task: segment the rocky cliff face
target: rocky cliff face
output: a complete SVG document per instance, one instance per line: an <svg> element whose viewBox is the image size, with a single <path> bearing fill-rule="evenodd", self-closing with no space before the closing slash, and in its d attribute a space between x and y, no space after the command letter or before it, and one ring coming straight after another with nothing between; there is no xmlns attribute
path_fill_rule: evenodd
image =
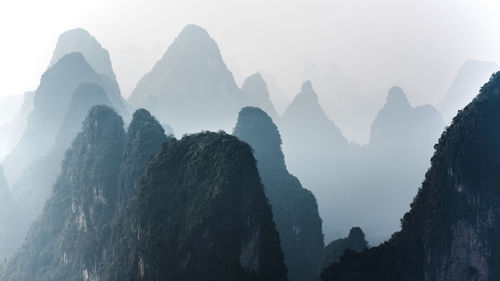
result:
<svg viewBox="0 0 500 281"><path fill-rule="evenodd" d="M315 197L309 190L303 188L299 180L288 172L285 165L284 156L281 150L281 139L278 129L270 117L263 110L253 107L244 107L240 113L233 134L249 144L253 148L260 176L264 185L265 193L271 205L276 226L279 233L287 267L289 279L293 281L312 280L317 277L317 269L323 248L323 238L319 214Z"/></svg>
<svg viewBox="0 0 500 281"><path fill-rule="evenodd" d="M286 271L270 208L267 203L250 147L233 137L224 134L207 133L185 137L181 140L167 139L160 124L145 109L136 112L127 133L123 129L123 121L113 110L104 106L94 106L65 158L62 171L54 187L53 193L40 217L32 226L23 246L4 266L0 280L156 280L160 277L175 280L286 280ZM144 168L151 156L160 150L160 144L165 141L163 148Z"/></svg>
<svg viewBox="0 0 500 281"><path fill-rule="evenodd" d="M188 25L182 31L149 73L141 79L130 97L129 102L138 107L143 107L149 110L162 121L171 125L176 133L180 136L185 133L209 130L230 129L243 103L243 96L235 82L232 74L226 67L216 43L203 28L193 25Z"/></svg>
<svg viewBox="0 0 500 281"><path fill-rule="evenodd" d="M333 264L324 271L322 280L430 280L434 281L449 280L498 280L500 264L498 249L500 228L500 210L498 206L500 199L500 176L497 172L500 168L500 122L500 73L496 73L482 88L478 96L458 114L441 137L431 161L432 165L409 211L402 220L402 230L396 234L386 243L359 254L348 252L338 264Z"/></svg>

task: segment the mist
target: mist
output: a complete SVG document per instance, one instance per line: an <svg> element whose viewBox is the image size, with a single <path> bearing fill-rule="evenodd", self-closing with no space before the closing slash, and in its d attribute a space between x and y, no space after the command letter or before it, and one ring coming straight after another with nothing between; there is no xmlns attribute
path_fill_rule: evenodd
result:
<svg viewBox="0 0 500 281"><path fill-rule="evenodd" d="M471 251L481 262L489 260L499 224L498 163L500 88L500 4L493 0L469 1L278 1L106 1L54 1L24 1L0 4L0 28L5 42L0 53L0 156L0 241L0 281L96 280L218 279L225 280L353 281L345 276L361 276L358 281L391 274L383 270L389 263L398 281L410 276L426 276L450 261L457 262L434 275L471 279L476 274L499 278L496 261L478 265L465 258Z"/></svg>

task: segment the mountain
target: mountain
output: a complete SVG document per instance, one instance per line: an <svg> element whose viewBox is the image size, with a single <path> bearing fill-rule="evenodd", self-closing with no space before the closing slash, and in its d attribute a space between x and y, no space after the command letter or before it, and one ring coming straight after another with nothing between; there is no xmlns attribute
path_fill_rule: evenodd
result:
<svg viewBox="0 0 500 281"><path fill-rule="evenodd" d="M493 73L500 70L500 66L494 62L490 62L473 60L467 60L461 67L448 90L442 100L438 103L437 107L443 116L443 118L448 125L451 122L453 117L457 114L457 111L472 101L476 94L484 83Z"/></svg>
<svg viewBox="0 0 500 281"><path fill-rule="evenodd" d="M95 83L101 86L105 90L109 100L112 101L116 99L111 97L117 94L103 80L101 76L96 73L86 61L81 53L70 53L59 60L43 74L39 86L35 92L33 109L28 118L27 125L25 130L17 145L6 158L3 163L7 179L10 183L14 183L20 176L26 167L33 161L41 157L45 156L48 151L54 144L57 134L61 127L73 94L77 87L83 82ZM121 112L125 111L123 104L113 104L114 107Z"/></svg>
<svg viewBox="0 0 500 281"><path fill-rule="evenodd" d="M431 105L426 105L414 107L410 105L403 90L398 87L394 87L389 90L385 104L379 112L372 123L369 143L363 149L362 154L347 173L347 177L340 186L346 188L337 194L341 198L354 194L358 205L350 203L353 207L350 211L345 210L342 216L363 218L351 223L355 223L363 227L374 244L378 244L388 238L392 232L397 231L400 226L400 218L407 210L430 165L429 161L434 151L433 147L445 127L440 114ZM343 227L347 228L350 221L345 221ZM362 178L356 175L363 174ZM368 210L378 210L374 212Z"/></svg>
<svg viewBox="0 0 500 281"><path fill-rule="evenodd" d="M431 166L420 189L411 206L411 210L403 216L401 231L394 233L391 239L385 243L362 253L346 252L339 262L329 266L322 274L322 280L366 280L377 281L406 280L410 281L469 280L498 280L500 276L498 269L500 265L498 244L500 243L500 216L498 211L500 182L500 157L498 153L500 146L500 110L500 73L496 73L481 89L479 94L473 101L457 114L453 121L440 138L431 161Z"/></svg>
<svg viewBox="0 0 500 281"><path fill-rule="evenodd" d="M63 57L68 54L76 52L82 53L85 59L89 64L99 75L103 76L103 79L110 82L119 91L118 86L108 51L104 48L101 45L87 30L81 28L77 28L66 31L60 35L49 64L49 68L55 64Z"/></svg>
<svg viewBox="0 0 500 281"><path fill-rule="evenodd" d="M305 186L313 192L318 201L319 211L323 221L323 230L328 239L332 239L337 228L337 222L331 219L333 212L331 201L335 189L338 188L333 180L342 174L342 166L346 165L347 157L355 153L356 147L348 143L337 126L325 115L318 101L318 95L314 92L310 80L302 84L302 91L296 96L286 110L279 123L280 131L283 138L283 150L287 166L291 173L297 176Z"/></svg>
<svg viewBox="0 0 500 281"><path fill-rule="evenodd" d="M370 125L377 111L379 100L374 98L379 95L374 94L375 89L370 89L370 91L363 91L356 79L345 74L338 65L332 64L324 69L311 62L305 64L304 69L304 79L313 81L321 103L326 114L341 130L343 134L348 140L362 144L368 143Z"/></svg>
<svg viewBox="0 0 500 281"><path fill-rule="evenodd" d="M61 163L64 158L66 150L70 148L71 143L81 129L82 124L86 116L91 108L96 105L106 105L111 106L111 102L108 100L107 95L99 84L82 82L76 89L72 97L53 146L46 155L37 159L30 164L23 173L21 177L13 186L13 194L22 205L25 213L28 217L27 226L40 214L46 201L51 195L51 188L54 184L61 170Z"/></svg>
<svg viewBox="0 0 500 281"><path fill-rule="evenodd" d="M27 119L33 108L34 98L34 92L26 92L23 96L22 104L19 110L13 119L9 122L0 125L0 161L3 161L4 158L18 142L22 135L26 127Z"/></svg>
<svg viewBox="0 0 500 281"><path fill-rule="evenodd" d="M249 146L223 133L204 133L185 137L181 140L168 139L159 152L144 166L151 153L156 153L166 137L160 124L144 110L137 111L126 134L123 128L123 121L113 110L104 106L94 106L84 122L83 128L66 154L61 173L53 189L53 193L42 214L32 226L23 246L4 266L0 276L0 280L156 280L161 277L170 280L286 280L286 271L279 245L279 240L257 171L256 164ZM142 174L142 178L137 182L137 176Z"/></svg>
<svg viewBox="0 0 500 281"><path fill-rule="evenodd" d="M122 116L128 120L130 107L126 102L121 95L119 86L113 69L108 50L102 47L100 43L86 30L81 28L77 28L66 31L60 35L52 56L49 66L49 68L55 64L63 57L68 54L77 52L82 54L88 63L101 78L101 85L107 93L110 100L115 108Z"/></svg>
<svg viewBox="0 0 500 281"><path fill-rule="evenodd" d="M365 239L365 235L360 227L352 227L347 237L335 240L329 243L324 249L320 265L320 273L329 265L335 262L338 262L340 258L344 253L345 250L348 249L356 252L360 252L368 248L368 244Z"/></svg>
<svg viewBox="0 0 500 281"><path fill-rule="evenodd" d="M19 210L17 204L14 199L10 192L8 184L4 176L2 167L0 165L0 240L3 241L0 245L0 261L4 261L16 248L22 241L22 235L18 232L12 230L15 229L18 221L15 219L19 217ZM15 243L10 243L12 241Z"/></svg>
<svg viewBox="0 0 500 281"><path fill-rule="evenodd" d="M260 73L257 73L247 77L242 85L242 91L246 96L247 101L246 104L248 106L253 106L258 107L265 111L273 120L277 120L278 116L273 104L270 99L270 96L267 87L267 85Z"/></svg>
<svg viewBox="0 0 500 281"><path fill-rule="evenodd" d="M142 107L149 110L163 122L172 126L174 131L180 136L186 133L208 130L230 129L243 103L243 95L236 84L232 75L225 64L216 43L203 28L193 25L189 25L184 28L150 72L145 75L139 82L130 97L129 102L137 107Z"/></svg>
<svg viewBox="0 0 500 281"><path fill-rule="evenodd" d="M315 197L309 190L303 188L298 179L287 171L284 156L281 150L281 139L278 129L269 115L259 108L253 107L245 107L240 111L233 135L246 142L253 148L258 170L263 183L266 196L271 204L274 220L280 236L281 246L283 250L288 271L288 276L290 281L313 280L317 277L317 269L323 248L323 237L318 209Z"/></svg>

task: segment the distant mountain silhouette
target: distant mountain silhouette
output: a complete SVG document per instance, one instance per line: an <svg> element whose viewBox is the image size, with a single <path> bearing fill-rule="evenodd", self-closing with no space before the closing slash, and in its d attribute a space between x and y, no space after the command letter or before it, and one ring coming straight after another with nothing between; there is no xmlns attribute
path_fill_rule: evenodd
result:
<svg viewBox="0 0 500 281"><path fill-rule="evenodd" d="M456 115L458 110L462 108L470 102L479 91L484 82L495 72L500 70L500 66L493 62L471 60L467 60L461 67L444 97L438 104L437 107L443 116L444 121L448 124L452 121L452 118Z"/></svg>
<svg viewBox="0 0 500 281"><path fill-rule="evenodd" d="M160 277L175 280L287 280L279 240L257 171L256 163L249 146L224 133L205 133L185 137L181 140L167 140L159 123L143 110L136 112L127 133L123 130L123 121L113 110L104 106L94 106L84 122L83 128L66 154L62 171L54 187L54 191L39 219L33 224L24 245L7 263L0 274L0 280L18 280L156 280ZM144 172L144 166L151 153L155 153L164 139L163 149L150 160ZM136 184L137 177L142 174L142 179Z"/></svg>
<svg viewBox="0 0 500 281"><path fill-rule="evenodd" d="M281 139L278 129L270 117L261 109L254 107L245 107L240 111L237 124L233 132L235 136L249 144L253 148L260 176L264 185L264 190L272 208L274 220L280 236L281 246L283 250L288 271L288 276L291 281L307 281L314 280L317 275L317 269L323 248L323 237L320 218L315 197L309 190L303 188L298 179L289 173L286 168L283 154L281 150Z"/></svg>
<svg viewBox="0 0 500 281"><path fill-rule="evenodd" d="M96 105L106 105L111 106L111 102L109 101L105 92L98 84L92 83L82 82L77 88L74 93L53 146L46 155L34 161L27 168L20 179L13 186L13 192L15 196L23 205L29 219L28 224L40 214L45 202L50 196L52 187L61 169L61 164L67 149L70 148L71 143L81 129L82 123L91 108Z"/></svg>
<svg viewBox="0 0 500 281"><path fill-rule="evenodd" d="M242 85L242 91L246 96L246 105L258 107L265 111L273 120L278 120L278 115L275 108L270 99L270 96L267 88L267 84L259 73L257 73L247 77Z"/></svg>
<svg viewBox="0 0 500 281"><path fill-rule="evenodd" d="M155 65L152 70L141 79L130 97L129 102L138 107L143 107L149 110L163 122L171 125L176 133L180 136L185 133L207 130L230 129L233 125L238 112L244 103L243 95L234 80L233 76L225 64L216 43L203 28L193 25L187 25L169 47L163 56Z"/></svg>
<svg viewBox="0 0 500 281"><path fill-rule="evenodd" d="M332 209L331 198L337 187L332 179L337 179L343 172L340 167L347 165L346 161L357 147L348 143L337 126L325 115L318 101L317 95L314 91L310 81L306 81L302 86L301 92L296 96L286 110L279 123L280 132L283 138L283 149L287 166L291 173L297 176L301 181L303 185L308 187L315 195L318 201L320 214L322 218L325 235L330 236L333 230L329 228L337 228L337 222L331 220Z"/></svg>
<svg viewBox="0 0 500 281"><path fill-rule="evenodd" d="M365 235L360 227L352 227L347 237L335 240L331 242L325 247L321 261L320 268L319 272L321 273L326 267L335 262L338 262L340 258L344 253L346 249L348 249L356 252L360 252L368 248L368 244L365 239Z"/></svg>
<svg viewBox="0 0 500 281"><path fill-rule="evenodd" d="M81 28L77 28L66 31L59 36L57 44L52 56L49 67L53 66L61 58L68 54L76 52L82 53L85 59L94 70L97 73L102 77L102 86L108 94L109 98L116 110L126 118L128 118L130 108L121 95L119 86L117 82L108 51L86 30Z"/></svg>
<svg viewBox="0 0 500 281"><path fill-rule="evenodd" d="M362 253L348 252L340 259L340 263L333 263L322 274L322 280L349 281L397 281L401 280L414 281L429 280L433 281L450 280L459 281L480 280L491 281L500 279L500 269L499 248L494 245L500 244L500 216L498 210L500 195L498 191L500 187L500 157L498 153L500 144L500 102L500 73L496 73L481 89L480 93L473 101L457 114L453 122L441 136L431 161L432 165L426 175L421 187L411 206L411 210L402 218L402 230L393 234L391 239L385 243Z"/></svg>
<svg viewBox="0 0 500 281"><path fill-rule="evenodd" d="M119 92L115 92L91 67L86 61L81 53L71 53L61 58L58 62L47 70L42 77L40 84L35 93L33 110L29 115L26 128L16 147L12 151L6 158L3 163L7 178L10 183L16 182L27 166L35 160L46 155L48 151L54 144L58 132L63 123L64 116L68 108L72 96L77 87L83 82L87 82L99 84L106 92L108 99L112 102L119 99ZM112 104L119 112L126 112L124 104Z"/></svg>
<svg viewBox="0 0 500 281"><path fill-rule="evenodd" d="M372 125L369 144L362 146L347 142L339 128L324 114L310 82L305 82L301 93L297 95L280 120L279 126L283 136L283 148L288 168L313 192L318 200L319 209L323 222L323 228L326 242L339 238L354 224L361 226L374 244L384 241L390 234L399 228L399 219L407 209L418 188L429 165L429 160L433 152L433 146L444 128L444 124L438 112L430 105L412 107L401 89L397 87L390 89L386 103L377 115Z"/></svg>

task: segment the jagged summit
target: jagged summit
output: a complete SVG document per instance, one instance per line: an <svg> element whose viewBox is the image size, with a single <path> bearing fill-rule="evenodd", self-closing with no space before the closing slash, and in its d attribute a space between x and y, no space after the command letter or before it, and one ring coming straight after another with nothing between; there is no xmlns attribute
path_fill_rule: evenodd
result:
<svg viewBox="0 0 500 281"><path fill-rule="evenodd" d="M210 37L206 31L196 26L187 26L168 48L163 56L155 65L151 71L140 80L129 99L130 102L136 106L148 109L163 123L169 124L178 135L190 132L196 132L202 130L210 130L229 129L244 101L243 96L234 79L223 60L216 42Z"/></svg>
<svg viewBox="0 0 500 281"><path fill-rule="evenodd" d="M50 62L49 67L55 64L56 62L67 54L75 52L80 52L96 72L102 75L106 75L110 79L114 81L116 80L112 67L112 65L108 51L102 47L100 43L86 30L82 28L76 28L64 32L60 35L55 49L54 49L52 58Z"/></svg>

